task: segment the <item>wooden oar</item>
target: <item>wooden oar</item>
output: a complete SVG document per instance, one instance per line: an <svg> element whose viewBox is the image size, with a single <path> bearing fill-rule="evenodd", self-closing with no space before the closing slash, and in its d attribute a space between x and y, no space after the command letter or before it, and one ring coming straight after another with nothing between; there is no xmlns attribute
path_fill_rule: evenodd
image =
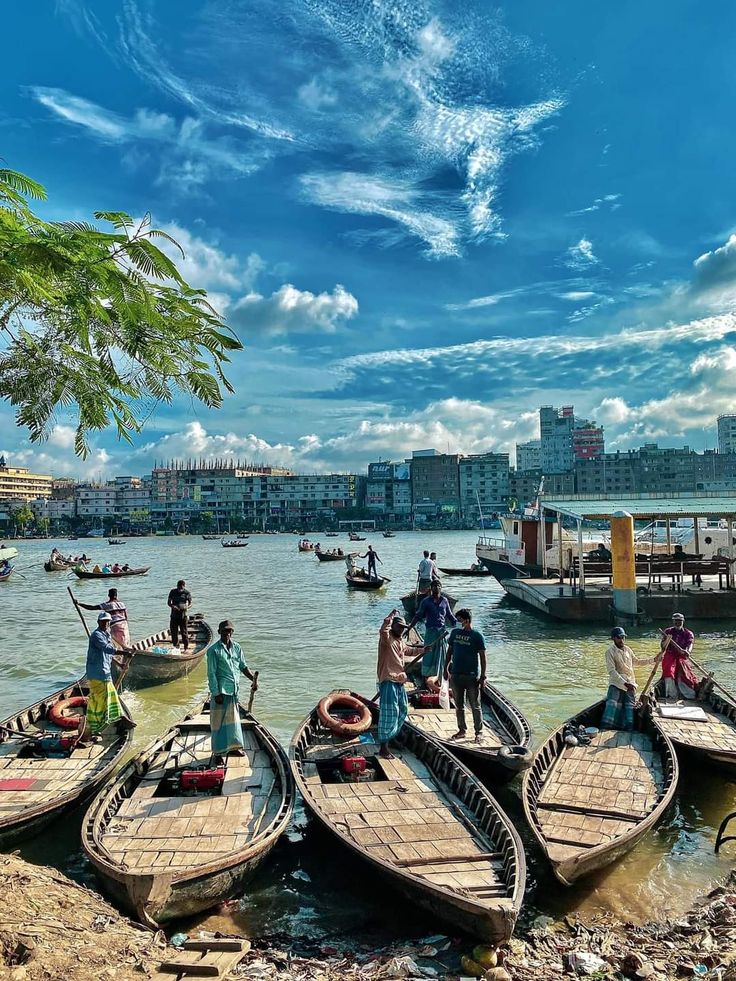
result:
<svg viewBox="0 0 736 981"><path fill-rule="evenodd" d="M256 688L259 675L259 670L254 672L253 680L251 686L250 695L247 707L247 713L251 714L255 696L256 692Z"/></svg>
<svg viewBox="0 0 736 981"><path fill-rule="evenodd" d="M80 618L83 625L88 638L90 637L90 632L80 608L69 586L67 586L68 593Z"/></svg>
<svg viewBox="0 0 736 981"><path fill-rule="evenodd" d="M668 634L667 641L655 660L654 666L646 683L639 696L638 701L640 705L643 704L644 698L648 691L661 663L663 656L671 640L671 638Z"/></svg>

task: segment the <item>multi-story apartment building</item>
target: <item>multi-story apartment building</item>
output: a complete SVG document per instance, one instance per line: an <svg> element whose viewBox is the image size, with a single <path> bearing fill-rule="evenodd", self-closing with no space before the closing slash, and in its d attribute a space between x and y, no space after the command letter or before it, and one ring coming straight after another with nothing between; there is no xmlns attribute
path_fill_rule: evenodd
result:
<svg viewBox="0 0 736 981"><path fill-rule="evenodd" d="M605 451L604 430L593 422L583 419L576 419L573 406L565 406L560 409L550 406L542 406L540 410L540 440L541 444L540 465L546 474L572 471L577 460L591 459L599 456Z"/></svg>
<svg viewBox="0 0 736 981"><path fill-rule="evenodd" d="M521 471L541 468L541 439L533 439L526 442L516 444L516 469Z"/></svg>
<svg viewBox="0 0 736 981"><path fill-rule="evenodd" d="M11 467L7 464L4 456L0 456L0 501L15 502L27 502L40 498L51 497L53 476L32 473L26 468Z"/></svg>
<svg viewBox="0 0 736 981"><path fill-rule="evenodd" d="M115 488L116 504L116 513L118 517L128 520L133 516L146 512L150 512L151 502L151 477L120 476L115 478L111 485Z"/></svg>
<svg viewBox="0 0 736 981"><path fill-rule="evenodd" d="M718 416L717 422L718 436L718 452L723 454L727 453L731 454L736 453L736 414L723 414Z"/></svg>
<svg viewBox="0 0 736 981"><path fill-rule="evenodd" d="M82 484L77 487L76 494L76 513L79 518L95 518L102 519L106 517L114 517L116 513L116 489L114 484Z"/></svg>
<svg viewBox="0 0 736 981"><path fill-rule="evenodd" d="M486 453L461 457L459 461L459 489L461 514L466 521L477 521L479 517L479 502L484 517L505 509L509 493L509 453Z"/></svg>
<svg viewBox="0 0 736 981"><path fill-rule="evenodd" d="M411 474L413 507L415 514L434 515L438 514L457 515L460 508L459 479L459 454L443 454L434 449L413 451L411 461Z"/></svg>
<svg viewBox="0 0 736 981"><path fill-rule="evenodd" d="M53 498L39 498L29 503L37 520L42 519L48 519L52 525L59 525L63 520L70 521L76 517L76 504L75 500L66 498L59 499Z"/></svg>
<svg viewBox="0 0 736 981"><path fill-rule="evenodd" d="M366 509L381 514L398 517L411 515L411 485L410 481L411 469L410 464L379 461L369 464L365 496Z"/></svg>
<svg viewBox="0 0 736 981"><path fill-rule="evenodd" d="M594 459L577 461L575 471L577 493L620 495L635 493L693 493L709 489L736 489L736 454L710 451L700 454L687 447L660 447L654 442L634 450L612 453L605 453Z"/></svg>
<svg viewBox="0 0 736 981"><path fill-rule="evenodd" d="M604 432L603 428L583 420L572 430L573 461L593 459L601 455L605 450Z"/></svg>

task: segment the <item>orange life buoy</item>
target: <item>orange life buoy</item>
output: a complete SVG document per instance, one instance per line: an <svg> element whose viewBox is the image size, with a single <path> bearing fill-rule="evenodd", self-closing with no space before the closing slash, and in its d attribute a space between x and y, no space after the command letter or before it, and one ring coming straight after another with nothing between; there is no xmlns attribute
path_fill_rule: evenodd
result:
<svg viewBox="0 0 736 981"><path fill-rule="evenodd" d="M48 720L63 728L70 729L74 729L78 728L82 720L82 716L77 713L66 714L68 709L81 708L87 706L87 698L83 696L76 696L71 698L58 700L50 709L47 714Z"/></svg>
<svg viewBox="0 0 736 981"><path fill-rule="evenodd" d="M318 716L324 725L339 735L346 736L354 736L365 732L371 727L373 720L371 711L367 705L355 697L347 693L334 692L321 699L317 708ZM330 711L335 708L348 709L360 714L360 719L356 722L350 722L333 716Z"/></svg>

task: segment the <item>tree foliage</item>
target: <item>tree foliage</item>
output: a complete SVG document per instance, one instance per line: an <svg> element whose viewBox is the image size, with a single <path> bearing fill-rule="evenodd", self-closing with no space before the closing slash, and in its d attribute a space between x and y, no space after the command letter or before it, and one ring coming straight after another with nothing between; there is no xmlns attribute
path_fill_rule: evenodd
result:
<svg viewBox="0 0 736 981"><path fill-rule="evenodd" d="M125 212L99 211L94 217L101 226L79 221L47 222L32 211L29 199L45 200L45 188L23 174L0 168L0 396L15 407L17 423L27 428L33 441L46 439L60 411L73 411L76 416L75 452L82 457L88 453L88 433L114 424L120 438L130 441L157 402L171 402L178 390L211 407L220 407L224 391L234 391L223 370L230 353L242 346L206 298L206 291L190 286L154 240L165 240L181 252L177 243L164 232L151 226L149 215L136 222Z"/></svg>

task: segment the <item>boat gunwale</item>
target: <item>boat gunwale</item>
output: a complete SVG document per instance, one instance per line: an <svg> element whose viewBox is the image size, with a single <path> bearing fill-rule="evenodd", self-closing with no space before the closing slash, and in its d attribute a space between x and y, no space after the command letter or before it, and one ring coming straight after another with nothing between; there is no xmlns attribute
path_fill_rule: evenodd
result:
<svg viewBox="0 0 736 981"><path fill-rule="evenodd" d="M92 571L83 570L73 566L71 570L79 579L102 579L126 577L140 575L144 575L149 572L151 567L141 567L134 569L130 569L124 572L96 573Z"/></svg>

